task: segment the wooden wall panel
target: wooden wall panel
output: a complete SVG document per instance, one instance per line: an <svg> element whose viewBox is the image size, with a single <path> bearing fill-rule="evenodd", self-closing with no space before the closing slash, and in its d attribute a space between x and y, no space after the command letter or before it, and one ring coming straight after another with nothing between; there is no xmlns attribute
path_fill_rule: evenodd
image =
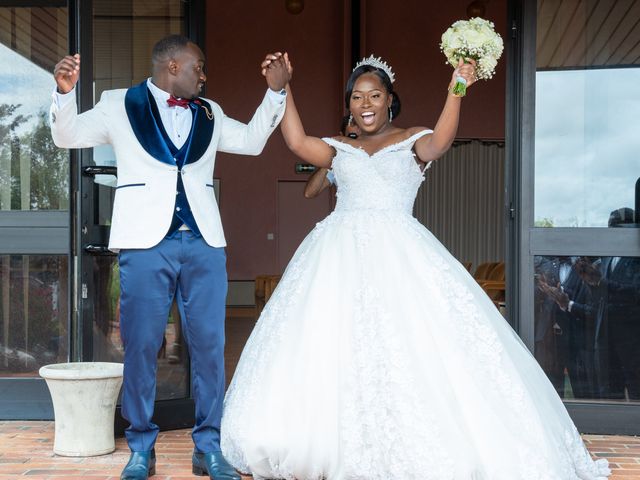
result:
<svg viewBox="0 0 640 480"><path fill-rule="evenodd" d="M266 53L280 50L289 52L295 70L292 85L298 107L308 132L319 136L336 135L342 113L342 89L344 64L345 20L344 2L340 0L307 1L304 11L297 15L288 14L282 1L247 0L242 2L216 2L208 3L206 47L208 75L207 96L219 102L226 114L241 121L248 121L265 93L266 84L258 68ZM221 179L221 213L228 244L228 268L230 280L253 280L257 274L280 274L277 262L277 184L283 180L303 180L307 177L294 172L296 158L286 147L278 129L270 139L262 155L256 158L235 155L219 154L214 176ZM268 234L273 234L273 240L268 240Z"/></svg>
<svg viewBox="0 0 640 480"><path fill-rule="evenodd" d="M386 0L365 0L365 35L363 52L366 56L372 53L388 61L396 73L395 87L402 101L402 113L396 124L403 127L419 126L434 127L446 98L446 91L452 72L439 48L442 33L455 21L466 18L466 8L470 1L453 0L436 5L422 0L405 0L400 4ZM458 137L465 138L504 139L506 58L504 54L498 65L496 75L489 81L477 82L464 100ZM506 34L506 0L493 0L488 2L485 17L494 22L497 30L504 38Z"/></svg>

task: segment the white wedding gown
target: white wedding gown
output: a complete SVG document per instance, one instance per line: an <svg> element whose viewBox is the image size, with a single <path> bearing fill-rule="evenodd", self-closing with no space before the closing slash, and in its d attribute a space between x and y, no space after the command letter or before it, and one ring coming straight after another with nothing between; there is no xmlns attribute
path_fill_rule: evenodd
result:
<svg viewBox="0 0 640 480"><path fill-rule="evenodd" d="M610 473L606 459L593 462L558 395L531 354L468 272L412 215L412 206L423 176L411 148L425 130L404 141L385 148L371 156L364 151L332 139L324 140L336 149L333 167L339 189L336 209L307 236L295 254L248 341L226 397L222 428L223 455L240 471L253 473L255 478L310 480L544 480L605 479Z"/></svg>

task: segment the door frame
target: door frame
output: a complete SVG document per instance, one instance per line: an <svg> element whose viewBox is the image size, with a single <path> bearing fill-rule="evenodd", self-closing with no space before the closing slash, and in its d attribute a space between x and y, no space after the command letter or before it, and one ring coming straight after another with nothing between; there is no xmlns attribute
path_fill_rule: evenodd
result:
<svg viewBox="0 0 640 480"><path fill-rule="evenodd" d="M507 248L506 261L510 266L507 285L511 286L507 292L509 315L513 320L514 327L530 350L534 351L534 256L543 255L640 256L640 229L572 228L546 228L534 227L535 134L536 51L537 0L510 0L508 7L508 21L510 37L506 43L507 63L506 141L507 145L505 208L511 220L507 227ZM597 434L613 434L640 435L640 404L620 404L609 402L564 401L565 406L580 431Z"/></svg>
<svg viewBox="0 0 640 480"><path fill-rule="evenodd" d="M69 211L0 211L0 255L67 255L68 269L67 290L69 297L59 299L67 303L69 340L68 347L69 359L73 358L72 332L71 317L73 316L71 299L73 295L73 273L74 263L71 251L71 231L72 227L71 212L73 197L69 191ZM0 420L47 420L53 418L53 408L50 395L44 379L37 377L11 378L0 378ZM51 1L37 0L22 1L14 0L1 0L0 7L9 8L66 7L69 18L68 43L71 49L77 45L76 30L71 28L75 4L80 0L55 0ZM71 177L77 153L71 151L69 173Z"/></svg>
<svg viewBox="0 0 640 480"><path fill-rule="evenodd" d="M93 307L92 258L84 251L87 244L106 244L108 240L108 228L93 225L91 219L95 206L92 178L84 173L84 167L92 165L92 149L70 150L70 187L68 212L1 212L0 226L10 229L11 234L0 237L0 254L67 254L69 263L68 292L69 353L68 362L93 361ZM83 54L83 72L77 86L78 110L84 111L93 107L93 0L45 1L34 0L29 2L7 1L1 0L0 7L37 7L68 6L68 38L69 52ZM38 377L0 379L0 420L52 420L54 415L50 394L44 380ZM194 425L194 400L190 398L158 401L155 406L154 422L163 429L180 428ZM205 51L206 0L190 0L184 5L185 34ZM127 424L118 405L116 416L116 431L122 432Z"/></svg>

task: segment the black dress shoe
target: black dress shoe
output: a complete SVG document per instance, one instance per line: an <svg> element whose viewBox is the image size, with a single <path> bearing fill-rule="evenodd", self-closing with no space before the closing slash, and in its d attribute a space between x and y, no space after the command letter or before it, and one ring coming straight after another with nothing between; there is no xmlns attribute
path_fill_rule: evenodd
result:
<svg viewBox="0 0 640 480"><path fill-rule="evenodd" d="M146 480L151 476L155 475L155 463L156 465L155 449L150 451L140 452L132 452L128 463L125 467L120 477L121 480Z"/></svg>
<svg viewBox="0 0 640 480"><path fill-rule="evenodd" d="M240 476L232 466L226 461L221 452L202 453L194 451L192 459L192 474L199 476L209 476L210 479L215 480L241 480Z"/></svg>

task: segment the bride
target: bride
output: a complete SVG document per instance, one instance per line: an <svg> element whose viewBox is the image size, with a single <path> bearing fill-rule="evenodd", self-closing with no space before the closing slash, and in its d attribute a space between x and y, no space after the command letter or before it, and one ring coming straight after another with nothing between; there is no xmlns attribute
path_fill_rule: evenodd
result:
<svg viewBox="0 0 640 480"><path fill-rule="evenodd" d="M239 470L260 479L331 480L534 480L605 479L610 473L606 459L593 462L560 399L537 362L464 267L412 215L412 207L426 167L449 148L456 134L462 99L449 93L434 131L420 127L406 129L395 126L401 105L392 85L395 77L389 65L371 56L358 64L348 80L345 99L352 120L362 132L358 139L343 137L318 139L306 135L289 88L282 131L288 146L297 156L319 167L332 167L339 188L336 208L301 243L249 338L226 397L222 428L222 449L227 459ZM474 65L460 62L451 79L462 76L469 86L474 83ZM280 61L290 65L287 55L272 57L263 67Z"/></svg>

